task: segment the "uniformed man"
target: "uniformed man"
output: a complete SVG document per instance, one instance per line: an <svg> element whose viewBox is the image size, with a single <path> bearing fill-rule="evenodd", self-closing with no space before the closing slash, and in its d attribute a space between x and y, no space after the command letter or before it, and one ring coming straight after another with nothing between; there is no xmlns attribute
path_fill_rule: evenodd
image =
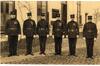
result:
<svg viewBox="0 0 100 66"><path fill-rule="evenodd" d="M46 42L47 38L47 34L49 34L49 25L45 18L45 14L43 13L42 12L41 18L42 19L38 21L37 26L37 33L39 36L40 48L40 55L47 55L45 54Z"/></svg>
<svg viewBox="0 0 100 66"><path fill-rule="evenodd" d="M97 36L97 29L96 24L92 22L92 16L88 16L88 22L84 25L83 32L83 36L86 41L87 53L87 58L89 58L93 59L93 52L94 40L96 40Z"/></svg>
<svg viewBox="0 0 100 66"><path fill-rule="evenodd" d="M60 14L57 15L57 19L53 24L53 31L52 29L53 32L55 45L55 55L61 55L62 42L63 30L63 22L61 22L60 18Z"/></svg>
<svg viewBox="0 0 100 66"><path fill-rule="evenodd" d="M21 34L21 30L19 22L16 18L16 13L17 12L13 11L10 13L10 17L12 17L8 20L7 20L5 28L6 35L8 35L8 39L9 47L9 55L7 56L11 57L9 56L13 56L17 55L17 47L18 39L18 35Z"/></svg>
<svg viewBox="0 0 100 66"><path fill-rule="evenodd" d="M71 20L72 21L68 22L67 27L67 32L69 44L69 56L77 56L75 55L76 49L77 36L78 38L79 36L79 29L78 24L75 20L74 22L75 15L73 14L71 15L70 16Z"/></svg>
<svg viewBox="0 0 100 66"><path fill-rule="evenodd" d="M23 33L26 37L26 46L27 52L26 50L26 55L33 55L32 52L32 43L34 36L35 38L36 30L36 25L34 20L32 18L31 20L32 14L30 11L28 14L27 12L27 17L29 18L25 20L23 26Z"/></svg>

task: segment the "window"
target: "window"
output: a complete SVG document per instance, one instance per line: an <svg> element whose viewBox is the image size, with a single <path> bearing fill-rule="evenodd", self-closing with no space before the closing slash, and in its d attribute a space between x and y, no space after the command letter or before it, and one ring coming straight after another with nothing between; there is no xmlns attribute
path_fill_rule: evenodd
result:
<svg viewBox="0 0 100 66"><path fill-rule="evenodd" d="M9 3L6 3L6 13L9 14Z"/></svg>
<svg viewBox="0 0 100 66"><path fill-rule="evenodd" d="M59 13L59 9L52 9L52 18L56 18Z"/></svg>
<svg viewBox="0 0 100 66"><path fill-rule="evenodd" d="M37 16L41 16L42 10L42 1L38 1L37 4Z"/></svg>
<svg viewBox="0 0 100 66"><path fill-rule="evenodd" d="M48 14L49 15L47 11L48 10L47 7L48 3L47 5L47 1L38 1L37 4L37 19L38 17L37 21L41 19L41 13L45 13L47 15L45 16L47 21L49 20Z"/></svg>
<svg viewBox="0 0 100 66"><path fill-rule="evenodd" d="M4 12L3 7L3 2L1 2L1 13L3 13Z"/></svg>

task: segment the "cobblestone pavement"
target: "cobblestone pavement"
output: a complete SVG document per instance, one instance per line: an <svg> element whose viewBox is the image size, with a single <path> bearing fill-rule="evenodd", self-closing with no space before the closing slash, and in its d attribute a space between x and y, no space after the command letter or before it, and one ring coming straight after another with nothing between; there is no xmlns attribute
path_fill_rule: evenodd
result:
<svg viewBox="0 0 100 66"><path fill-rule="evenodd" d="M77 48L76 53L77 57L69 57L68 54L68 48L69 50L68 45L68 41L65 37L65 39L63 39L62 48L62 56L55 56L54 53L54 43L48 44L46 46L46 56L43 56L39 55L39 51L35 52L34 55L35 56L27 56L23 55L23 52L19 52L22 53L20 56L6 57L0 57L1 61L0 63L5 64L6 63L7 64L11 63L9 64L100 64L100 47L99 49L100 45L100 40L99 42L100 38L100 36L99 34L97 41L95 42L94 49L94 59L86 59L86 49L85 40L84 40L81 38L78 39L77 44ZM36 48L39 49L39 47ZM34 52L34 49L33 50Z"/></svg>

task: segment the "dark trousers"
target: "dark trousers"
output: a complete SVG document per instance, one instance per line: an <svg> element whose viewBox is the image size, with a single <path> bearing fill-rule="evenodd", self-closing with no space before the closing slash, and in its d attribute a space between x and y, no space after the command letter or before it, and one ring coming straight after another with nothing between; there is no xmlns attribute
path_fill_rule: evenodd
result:
<svg viewBox="0 0 100 66"><path fill-rule="evenodd" d="M69 40L69 55L75 55L76 51L76 44L77 38L68 38Z"/></svg>
<svg viewBox="0 0 100 66"><path fill-rule="evenodd" d="M61 54L62 42L62 37L56 37L55 35L54 39L55 43L55 54Z"/></svg>
<svg viewBox="0 0 100 66"><path fill-rule="evenodd" d="M93 55L93 50L94 42L94 38L86 38L86 42L87 52L87 57L92 57Z"/></svg>
<svg viewBox="0 0 100 66"><path fill-rule="evenodd" d="M45 52L46 44L47 36L39 36L40 48L40 53L44 53Z"/></svg>
<svg viewBox="0 0 100 66"><path fill-rule="evenodd" d="M18 36L8 36L9 48L9 55L13 56L11 55L17 55L17 46L18 40Z"/></svg>
<svg viewBox="0 0 100 66"><path fill-rule="evenodd" d="M27 54L31 54L32 52L32 46L33 36L28 37L27 35L26 38L26 47L27 51L26 52Z"/></svg>

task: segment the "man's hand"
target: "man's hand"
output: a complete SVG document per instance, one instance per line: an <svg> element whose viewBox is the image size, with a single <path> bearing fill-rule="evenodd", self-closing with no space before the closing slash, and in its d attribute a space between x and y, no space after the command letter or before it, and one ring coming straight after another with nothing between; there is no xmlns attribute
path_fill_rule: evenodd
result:
<svg viewBox="0 0 100 66"><path fill-rule="evenodd" d="M50 35L47 35L47 39L49 36Z"/></svg>
<svg viewBox="0 0 100 66"><path fill-rule="evenodd" d="M96 39L98 38L94 38L94 41L98 40Z"/></svg>
<svg viewBox="0 0 100 66"><path fill-rule="evenodd" d="M53 40L54 39L54 35L52 35Z"/></svg>
<svg viewBox="0 0 100 66"><path fill-rule="evenodd" d="M66 35L66 38L68 38L68 35Z"/></svg>
<svg viewBox="0 0 100 66"><path fill-rule="evenodd" d="M18 40L21 40L22 36L20 35L18 35Z"/></svg>
<svg viewBox="0 0 100 66"><path fill-rule="evenodd" d="M99 29L97 33L98 35L99 33Z"/></svg>
<svg viewBox="0 0 100 66"><path fill-rule="evenodd" d="M5 35L6 38L8 38L8 35Z"/></svg>
<svg viewBox="0 0 100 66"><path fill-rule="evenodd" d="M25 38L27 36L23 35L22 34L21 38Z"/></svg>
<svg viewBox="0 0 100 66"><path fill-rule="evenodd" d="M37 38L39 38L39 35L36 35Z"/></svg>
<svg viewBox="0 0 100 66"><path fill-rule="evenodd" d="M66 36L62 35L62 39L63 38Z"/></svg>
<svg viewBox="0 0 100 66"><path fill-rule="evenodd" d="M35 38L36 36L37 35L32 36Z"/></svg>
<svg viewBox="0 0 100 66"><path fill-rule="evenodd" d="M77 35L77 38L79 38L79 35Z"/></svg>
<svg viewBox="0 0 100 66"><path fill-rule="evenodd" d="M82 38L85 40L85 37Z"/></svg>

